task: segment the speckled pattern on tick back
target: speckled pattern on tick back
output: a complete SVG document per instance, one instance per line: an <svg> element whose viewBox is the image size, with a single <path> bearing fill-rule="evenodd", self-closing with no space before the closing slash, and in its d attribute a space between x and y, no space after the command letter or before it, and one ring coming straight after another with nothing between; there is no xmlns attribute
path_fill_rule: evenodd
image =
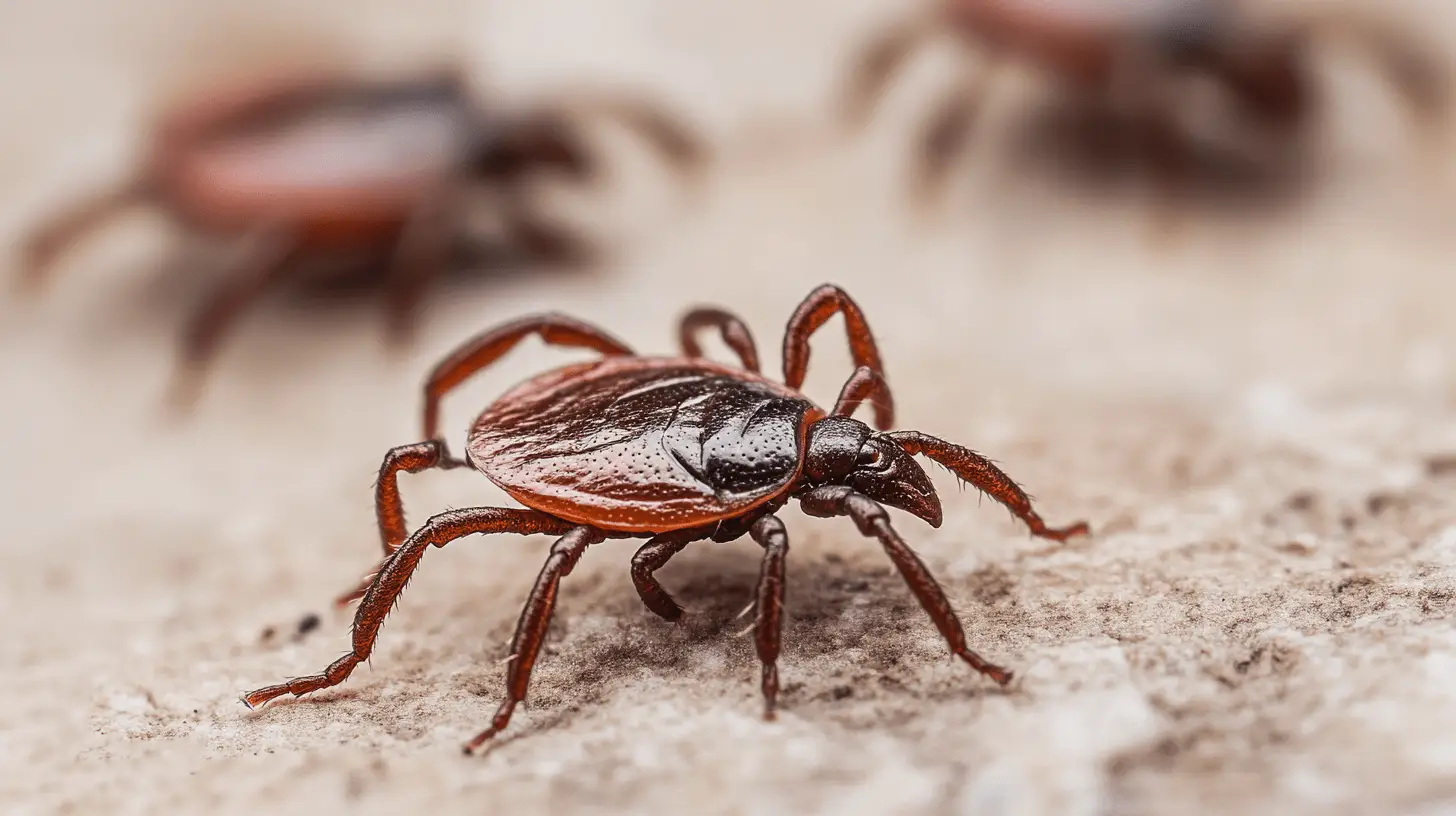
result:
<svg viewBox="0 0 1456 816"><path fill-rule="evenodd" d="M735 516L784 492L798 477L809 425L825 414L798 391L756 375L698 359L666 358L610 358L553 370L516 386L478 416L468 439L468 454L474 466L519 502L559 517L617 531L656 532L707 523Z"/></svg>

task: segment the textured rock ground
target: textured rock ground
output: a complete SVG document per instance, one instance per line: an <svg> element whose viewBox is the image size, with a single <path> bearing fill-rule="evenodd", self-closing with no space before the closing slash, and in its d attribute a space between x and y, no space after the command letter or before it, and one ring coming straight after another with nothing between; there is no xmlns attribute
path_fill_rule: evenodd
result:
<svg viewBox="0 0 1456 816"><path fill-rule="evenodd" d="M707 195L688 208L627 145L615 188L579 211L634 237L603 270L465 281L432 299L433 319L410 354L387 356L368 300L319 311L308 301L277 297L238 333L195 420L169 427L156 412L186 285L160 286L146 265L160 242L138 222L80 252L41 303L6 301L0 367L6 459L0 647L0 798L13 812L356 811L891 813L1440 813L1456 807L1456 404L1449 168L1420 163L1378 94L1347 74L1327 172L1292 202L1245 220L1203 204L1176 246L1151 255L1138 185L1088 191L1013 145L1019 83L993 103L980 145L937 223L915 225L896 199L907 128L937 81L931 57L864 140L841 142L820 131L839 46L876 16L867 3L821 18L836 4L715 3L698 12L626 0L552 28L567 2L498 5L463 29L444 4L401 20L398 8L284 18L284 4L179 14L145 2L114 20L80 2L6 11L7 71L3 176L10 233L46 203L121 165L128 132L149 91L207 67L170 42L219 21L291 19L293 37L338 21L334 36L375 63L426 53L466 29L465 48L494 56L491 75L524 87L593 60L653 80L726 145ZM674 627L643 610L626 576L630 541L597 546L568 580L528 706L488 756L463 760L457 745L485 723L501 690L506 641L548 540L475 538L432 553L383 633L372 667L333 692L248 713L238 692L323 667L346 646L347 620L332 616L297 640L289 629L372 563L371 481L384 449L414 439L417 379L434 358L472 330L529 310L555 307L601 322L642 349L667 350L677 314L693 302L722 302L747 317L773 370L782 322L799 297L824 279L842 283L866 306L883 348L904 424L967 443L1005 464L1056 523L1086 516L1097 534L1058 548L1031 540L998 508L940 476L947 522L936 531L902 517L898 525L949 588L977 648L1019 671L1014 687L998 691L952 660L884 558L848 524L787 514L792 538L782 721L759 722L755 656L734 617L750 597L759 555L750 542L693 546L662 573L693 614ZM502 501L484 480L459 472L416 476L404 488L415 523L445 507ZM475 402L564 355L529 346L446 405L449 427L462 429ZM811 394L830 400L849 362L832 330L816 343Z"/></svg>

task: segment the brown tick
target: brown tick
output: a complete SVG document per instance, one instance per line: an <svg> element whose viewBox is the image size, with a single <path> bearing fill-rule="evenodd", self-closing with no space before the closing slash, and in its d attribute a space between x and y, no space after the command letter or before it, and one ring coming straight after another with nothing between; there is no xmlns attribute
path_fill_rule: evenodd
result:
<svg viewBox="0 0 1456 816"><path fill-rule="evenodd" d="M631 579L647 609L672 622L684 612L653 575L691 541L730 541L747 534L765 550L756 595L756 637L767 720L774 718L788 538L777 511L793 498L811 516L849 516L862 535L878 540L955 655L1004 686L1013 674L972 652L952 606L926 566L892 528L886 506L902 509L938 528L943 517L936 490L912 455L926 455L1009 508L1039 537L1060 540L1089 531L1085 523L1048 528L1020 487L991 462L969 449L914 431L891 431L895 412L877 347L861 309L840 288L824 284L804 299L787 324L783 347L784 383L762 376L754 339L739 318L713 307L690 311L680 325L681 356L642 357L600 328L556 313L526 317L490 330L467 342L433 369L424 386L423 436L427 441L392 449L384 458L376 487L376 510L385 556L375 572L337 602L342 605L362 598L354 620L351 651L320 673L250 692L242 699L252 708L285 694L302 695L340 684L372 653L379 629L428 548L472 534L547 534L559 536L527 600L512 640L505 696L490 727L465 745L472 752L507 726L516 705L523 700L557 601L559 585L588 547L609 538L646 538L631 563ZM440 398L533 333L552 345L592 348L605 359L556 368L517 385L480 413L469 433L464 461L452 457L436 428ZM480 471L526 509L487 507L443 512L409 534L397 482L398 473L469 465ZM843 315L855 367L831 411L825 412L798 390L807 375L810 335L836 313ZM741 368L704 360L697 335L715 329L739 358ZM876 430L850 416L866 401L873 407Z"/></svg>
<svg viewBox="0 0 1456 816"><path fill-rule="evenodd" d="M700 146L681 127L650 107L628 99L600 97L515 111L474 104L463 76L442 71L396 80L368 79L330 72L299 72L215 88L164 113L154 125L148 156L134 177L59 212L35 230L23 248L21 283L33 289L67 246L118 212L142 203L158 206L185 230L236 241L236 252L217 273L215 289L195 311L181 339L183 360L172 396L183 405L191 402L203 368L242 309L288 271L331 269L353 276L382 273L391 296L391 330L395 341L408 336L421 295L464 240L465 195L476 185L487 185L501 200L508 243L534 258L574 259L582 247L574 237L547 222L526 194L525 181L537 171L558 171L580 182L594 174L592 156L568 115L597 112L618 116L682 169L700 159ZM299 260L335 262L305 268Z"/></svg>
<svg viewBox="0 0 1456 816"><path fill-rule="evenodd" d="M1295 145L1317 113L1311 66L1314 48L1321 40L1343 37L1369 52L1397 93L1422 120L1433 124L1448 102L1445 69L1431 53L1379 12L1369 13L1352 3L1301 2L1287 8L1225 0L934 0L930 9L893 26L864 49L853 70L845 110L849 123L862 124L873 104L917 45L933 36L948 34L982 47L987 55L983 69L962 79L920 133L915 185L922 200L935 192L948 167L964 147L979 107L999 64L1010 57L1037 66L1086 99L1119 100L1129 105L1131 137L1145 148L1167 196L1175 195L1184 183L1191 155L1190 134L1177 121L1190 77L1207 81L1224 91L1236 119L1287 145Z"/></svg>

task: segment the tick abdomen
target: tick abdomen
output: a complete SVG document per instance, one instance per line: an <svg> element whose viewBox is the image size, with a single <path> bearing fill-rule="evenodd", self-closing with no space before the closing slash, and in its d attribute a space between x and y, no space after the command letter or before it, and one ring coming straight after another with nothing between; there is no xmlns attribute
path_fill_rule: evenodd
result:
<svg viewBox="0 0 1456 816"><path fill-rule="evenodd" d="M751 374L705 361L676 358L609 358L598 362L561 368L520 384L487 409L476 421L467 444L472 463L519 502L553 515L618 531L657 532L704 524L737 515L784 492L799 474L808 425L825 414L795 390Z"/></svg>

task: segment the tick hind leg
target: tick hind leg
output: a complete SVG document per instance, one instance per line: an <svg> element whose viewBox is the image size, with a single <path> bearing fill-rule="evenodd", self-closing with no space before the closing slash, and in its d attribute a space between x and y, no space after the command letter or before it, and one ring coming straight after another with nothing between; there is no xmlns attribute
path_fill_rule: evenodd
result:
<svg viewBox="0 0 1456 816"><path fill-rule="evenodd" d="M852 358L856 367L867 367L882 380L886 380L882 362L877 346L862 310L843 290L833 284L825 284L812 291L797 308L787 324L783 345L784 383L795 389L801 387L805 379L810 355L809 337L836 313L843 314ZM875 404L875 425L881 430L888 430L894 424L894 409L889 402Z"/></svg>
<svg viewBox="0 0 1456 816"><path fill-rule="evenodd" d="M506 727L516 706L526 698L532 672L553 614L561 578L569 574L587 547L605 539L604 532L588 527L575 527L560 538L553 546L522 611L511 646L511 654L506 681L507 693L494 716L490 727L469 741L464 747L465 753L471 753Z"/></svg>
<svg viewBox="0 0 1456 816"><path fill-rule="evenodd" d="M321 673L258 689L245 695L242 700L252 709L285 694L299 696L340 684L347 678L358 664L366 660L372 652L380 627L416 569L427 547L431 545L441 547L459 538L473 534L515 533L523 535L543 533L563 534L573 529L570 524L535 511L503 508L476 508L439 514L432 518L386 558L364 594L354 619L351 651L333 663Z"/></svg>
<svg viewBox="0 0 1456 816"><path fill-rule="evenodd" d="M698 340L698 334L704 330L717 329L722 340L738 356L742 367L757 374L760 370L759 357L752 333L741 319L725 310L709 307L693 309L682 318L679 331L680 344L685 356L692 358L704 357L701 345Z"/></svg>
<svg viewBox="0 0 1456 816"><path fill-rule="evenodd" d="M205 371L215 356L220 343L244 310L271 284L276 281L299 246L291 231L275 226L255 228L239 245L239 255L223 271L216 287L189 320L181 341L181 359L175 369L168 402L177 410L185 410L195 403Z"/></svg>
<svg viewBox="0 0 1456 816"><path fill-rule="evenodd" d="M425 382L422 422L426 439L438 439L439 403L443 396L474 374L497 360L527 336L535 333L548 345L594 349L606 356L632 355L630 348L603 330L585 322L560 314L548 313L520 318L485 332L465 342L434 368Z"/></svg>
<svg viewBox="0 0 1456 816"><path fill-rule="evenodd" d="M952 652L978 671L1004 686L1011 681L1014 673L987 661L967 646L964 630L943 590L925 565L890 525L888 514L882 506L865 496L843 486L827 486L812 490L801 497L801 508L808 514L820 517L849 516L864 536L877 538L911 590L943 636Z"/></svg>
<svg viewBox="0 0 1456 816"><path fill-rule="evenodd" d="M38 288L61 254L77 240L123 210L147 200L153 191L148 179L133 179L75 202L40 225L24 242L22 246L18 284L23 291L33 291Z"/></svg>

